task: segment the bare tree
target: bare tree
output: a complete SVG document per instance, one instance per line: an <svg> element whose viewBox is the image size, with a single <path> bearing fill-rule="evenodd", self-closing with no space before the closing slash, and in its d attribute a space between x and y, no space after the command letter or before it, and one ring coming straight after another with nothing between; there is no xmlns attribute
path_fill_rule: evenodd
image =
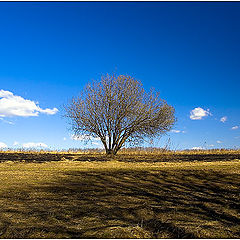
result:
<svg viewBox="0 0 240 240"><path fill-rule="evenodd" d="M155 93L152 89L148 94L143 88L141 82L130 76L126 75L107 75L101 77L101 81L94 81L86 86L79 96L72 99L70 103L64 107L66 112L65 116L71 120L71 125L75 135L78 136L98 137L103 144L107 154L111 154L115 155L122 146L127 142L138 142L144 139L160 136L171 129L175 121L174 112L174 108L166 103L167 102L159 98L159 93Z"/></svg>

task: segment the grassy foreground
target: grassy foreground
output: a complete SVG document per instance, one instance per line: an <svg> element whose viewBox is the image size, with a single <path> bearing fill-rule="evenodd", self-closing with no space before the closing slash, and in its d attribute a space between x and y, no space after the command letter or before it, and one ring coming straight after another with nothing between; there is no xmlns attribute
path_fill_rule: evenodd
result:
<svg viewBox="0 0 240 240"><path fill-rule="evenodd" d="M0 163L0 238L240 238L240 159L225 161L199 162L136 162L104 161L74 161L68 160L37 163L31 162L7 161Z"/></svg>

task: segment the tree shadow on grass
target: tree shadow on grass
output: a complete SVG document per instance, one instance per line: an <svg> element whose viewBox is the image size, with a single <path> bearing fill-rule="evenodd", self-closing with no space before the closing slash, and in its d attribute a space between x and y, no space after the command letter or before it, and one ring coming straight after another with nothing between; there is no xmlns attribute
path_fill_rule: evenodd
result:
<svg viewBox="0 0 240 240"><path fill-rule="evenodd" d="M196 170L192 171L178 171L174 170L158 171L122 171L95 171L87 172L73 171L57 176L56 183L47 182L39 186L30 187L17 192L13 189L12 191L3 193L0 197L1 202L0 229L0 237L5 238L240 238L240 232L239 226L240 222L239 202L240 176L236 174L229 175L213 171Z"/></svg>
<svg viewBox="0 0 240 240"><path fill-rule="evenodd" d="M40 163L56 161L69 160L73 160L82 162L89 161L96 161L100 162L107 161L110 159L106 159L106 155L98 154L74 154L68 153L70 154L64 153L53 153L39 152L41 153L31 152L28 153L24 152L11 152L13 153L3 152L5 153L0 153L0 162L12 161L15 162L31 162Z"/></svg>
<svg viewBox="0 0 240 240"><path fill-rule="evenodd" d="M146 154L138 155L121 154L113 157L117 160L121 162L147 162L151 163L156 162L177 162L181 161L185 162L185 161L189 162L196 161L206 161L210 162L215 161L228 161L240 158L240 154ZM16 161L33 162L40 163L54 161L68 160L72 160L81 162L90 161L96 161L101 162L108 161L105 154L85 154L63 153L52 153L42 152L38 153L34 152L2 152L0 155L0 162L11 161Z"/></svg>

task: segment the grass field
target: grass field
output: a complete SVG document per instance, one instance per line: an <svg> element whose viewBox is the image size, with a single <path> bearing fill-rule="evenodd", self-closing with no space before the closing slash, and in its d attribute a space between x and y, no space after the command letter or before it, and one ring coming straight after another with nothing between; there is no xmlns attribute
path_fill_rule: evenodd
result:
<svg viewBox="0 0 240 240"><path fill-rule="evenodd" d="M117 156L114 160L108 159L103 155L82 155L78 154L66 155L27 153L0 153L0 238L240 238L240 160L233 153L226 156L219 153L206 158L207 154L189 154L189 161L183 156L169 155L168 160L152 155L131 156L131 154Z"/></svg>

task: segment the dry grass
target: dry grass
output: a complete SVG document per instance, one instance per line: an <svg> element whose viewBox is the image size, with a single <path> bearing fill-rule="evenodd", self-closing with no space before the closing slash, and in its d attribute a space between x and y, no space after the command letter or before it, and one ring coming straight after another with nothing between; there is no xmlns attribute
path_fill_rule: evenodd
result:
<svg viewBox="0 0 240 240"><path fill-rule="evenodd" d="M240 149L224 149L226 148L218 149L209 149L191 150L193 149L187 150L169 150L167 145L165 148L150 148L152 147L144 148L140 148L142 147L136 148L122 148L118 153L118 155L130 155L132 156L137 155L135 156L144 155L156 155L154 156L163 155L176 155L174 154L181 155L189 155L194 154L192 155L213 154L240 154ZM32 149L18 148L20 149L8 149L6 150L0 149L0 153L24 153L41 154L45 153L54 154L64 154L87 155L91 154L98 155L105 155L105 150L101 149L76 149L60 150L56 150Z"/></svg>
<svg viewBox="0 0 240 240"><path fill-rule="evenodd" d="M202 161L175 161L153 162L151 156L141 157L147 161L137 161L137 156L133 157L133 162L129 162L129 156L122 154L110 161L101 155L73 155L59 156L64 161L38 162L21 162L19 158L14 161L5 161L0 163L0 238L7 238L240 238L240 191L240 160L235 160L206 162ZM39 159L41 155L37 157L32 153L33 158Z"/></svg>

